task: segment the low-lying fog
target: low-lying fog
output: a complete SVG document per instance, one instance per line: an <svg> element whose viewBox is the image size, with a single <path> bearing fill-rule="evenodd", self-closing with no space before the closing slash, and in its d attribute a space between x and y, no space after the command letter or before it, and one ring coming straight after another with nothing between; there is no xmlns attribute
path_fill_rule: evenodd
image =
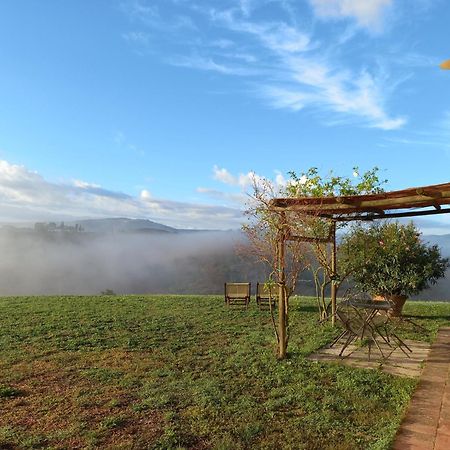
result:
<svg viewBox="0 0 450 450"><path fill-rule="evenodd" d="M79 233L56 232L39 233L32 230L0 230L0 296L18 295L98 294L109 289L118 294L147 293L204 294L222 294L224 281L250 281L253 285L264 280L266 275L266 269L249 257L243 258L236 254L236 246L242 244L244 237L238 232L124 233ZM445 300L450 299L450 276L419 295L420 299ZM303 273L298 292L307 295L314 295L310 273ZM435 238L441 246L444 255L450 254L450 235Z"/></svg>
<svg viewBox="0 0 450 450"><path fill-rule="evenodd" d="M79 294L97 294L108 289L118 293L222 293L225 280L246 280L255 275L255 267L236 255L235 248L243 236L236 232L217 232L130 234L61 233L57 232L40 234L30 230L29 232L0 232L0 295Z"/></svg>

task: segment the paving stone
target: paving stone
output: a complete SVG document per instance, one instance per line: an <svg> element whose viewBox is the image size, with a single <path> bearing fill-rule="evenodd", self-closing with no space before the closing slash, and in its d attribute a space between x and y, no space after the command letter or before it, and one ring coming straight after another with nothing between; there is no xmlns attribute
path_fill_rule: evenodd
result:
<svg viewBox="0 0 450 450"><path fill-rule="evenodd" d="M418 433L410 432L406 430L404 431L398 434L398 435L394 444L393 449L396 450L409 450L407 449L416 450L433 450L434 446L434 439L430 439L430 435Z"/></svg>
<svg viewBox="0 0 450 450"><path fill-rule="evenodd" d="M412 432L416 432L430 436L435 436L433 435L437 432L435 427L436 426L419 423L417 421L409 419L402 422L402 428L408 431Z"/></svg>
<svg viewBox="0 0 450 450"><path fill-rule="evenodd" d="M436 438L434 448L433 450L449 450L450 448L450 435L439 434Z"/></svg>
<svg viewBox="0 0 450 450"><path fill-rule="evenodd" d="M444 421L440 420L439 423L438 429L438 433L448 435L450 436L450 421Z"/></svg>

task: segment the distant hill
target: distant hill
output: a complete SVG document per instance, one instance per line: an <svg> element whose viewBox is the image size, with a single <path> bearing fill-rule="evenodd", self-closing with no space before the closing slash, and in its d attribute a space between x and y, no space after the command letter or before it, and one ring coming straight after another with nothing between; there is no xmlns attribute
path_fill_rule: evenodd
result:
<svg viewBox="0 0 450 450"><path fill-rule="evenodd" d="M107 218L105 219L92 219L76 221L77 224L81 225L86 232L105 233L156 233L154 232L163 233L178 233L177 229L149 220L143 219L115 218Z"/></svg>

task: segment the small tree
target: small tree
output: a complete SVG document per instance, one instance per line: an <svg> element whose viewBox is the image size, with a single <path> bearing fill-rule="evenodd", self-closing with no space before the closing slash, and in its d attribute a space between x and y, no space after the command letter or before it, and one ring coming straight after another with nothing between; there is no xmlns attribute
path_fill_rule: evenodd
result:
<svg viewBox="0 0 450 450"><path fill-rule="evenodd" d="M295 172L289 172L290 178L284 186L277 186L269 180L254 177L253 194L246 212L249 218L249 224L242 227L249 240L248 251L270 268L270 281L279 288L278 329L272 310L271 315L278 344L278 358L285 358L289 337L289 299L295 289L299 274L307 268L312 268L315 279L321 319L326 318L328 309L325 300L325 289L333 281L335 290L344 278L337 275L335 261L332 256L337 253L330 250L329 244L324 243L323 236L335 231L334 225L319 217L319 213L306 215L293 211L275 210L271 205L271 199L278 197L323 197L360 194L380 192L385 181L380 181L377 167L360 175L358 169L354 167L354 179L336 176L331 172L325 177L320 176L317 168L312 168L298 176ZM310 236L313 242L313 252L319 265L314 266L308 250L308 244L301 240L291 239L295 236Z"/></svg>
<svg viewBox="0 0 450 450"><path fill-rule="evenodd" d="M245 250L269 268L269 292L273 292L278 288L279 309L279 327L276 323L271 298L269 302L271 318L278 346L278 357L281 359L285 357L289 338L289 300L295 290L300 273L310 265L306 255L306 247L304 243L296 241L290 241L286 239L288 233L292 232L287 222L285 213L273 210L270 204L272 199L283 194L283 189L274 185L270 180L258 178L253 181L253 193L246 212L250 222L242 227L248 239L248 244ZM279 265L283 260L283 267Z"/></svg>

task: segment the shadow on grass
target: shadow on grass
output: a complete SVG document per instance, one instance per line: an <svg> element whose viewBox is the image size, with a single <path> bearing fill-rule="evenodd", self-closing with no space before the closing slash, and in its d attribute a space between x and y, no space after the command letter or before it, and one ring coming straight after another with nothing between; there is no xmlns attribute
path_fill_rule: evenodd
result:
<svg viewBox="0 0 450 450"><path fill-rule="evenodd" d="M434 320L440 320L450 322L450 317L447 315L423 315L407 314L403 314L404 319L415 319Z"/></svg>
<svg viewBox="0 0 450 450"><path fill-rule="evenodd" d="M295 309L299 311L315 313L318 313L318 307L315 305L305 305L299 304L301 305L294 305L296 306Z"/></svg>

